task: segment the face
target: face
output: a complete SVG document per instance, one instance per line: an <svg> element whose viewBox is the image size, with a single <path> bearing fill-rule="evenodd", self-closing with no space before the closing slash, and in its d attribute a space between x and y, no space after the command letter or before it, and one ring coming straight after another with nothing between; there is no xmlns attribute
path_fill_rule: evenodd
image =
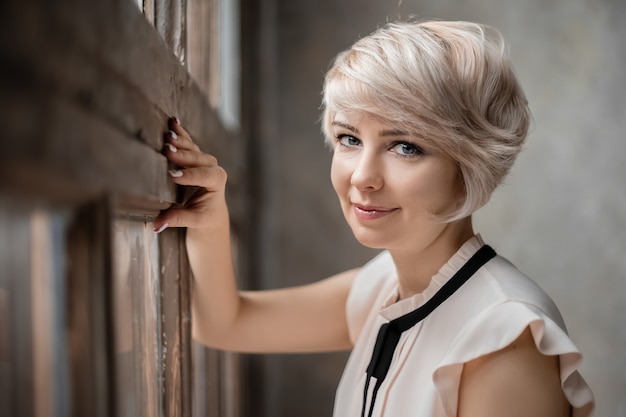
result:
<svg viewBox="0 0 626 417"><path fill-rule="evenodd" d="M457 165L452 159L425 146L420 138L402 131L391 125L385 124L370 116L349 113L335 115L333 124L334 150L331 172L331 180L340 201L344 215L354 234L361 243L367 247L404 250L418 250L426 248L449 226L433 219L432 215L448 211L461 200L462 195Z"/></svg>

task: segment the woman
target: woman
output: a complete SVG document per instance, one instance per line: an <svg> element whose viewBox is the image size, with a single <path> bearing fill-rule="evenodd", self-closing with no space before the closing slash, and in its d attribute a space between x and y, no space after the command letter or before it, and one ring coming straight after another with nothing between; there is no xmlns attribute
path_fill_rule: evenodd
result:
<svg viewBox="0 0 626 417"><path fill-rule="evenodd" d="M370 416L555 417L592 415L593 395L576 370L582 357L569 338L557 308L540 288L481 241L472 228L471 214L485 204L511 167L525 139L530 117L526 101L512 70L501 35L495 29L467 22L389 23L338 56L325 78L323 132L333 151L331 178L345 217L357 239L366 246L385 250L367 265L303 287L257 292L238 292L231 260L228 211L224 196L226 174L213 157L201 152L177 120L172 121L166 152L169 161L183 168L169 172L177 184L202 186L209 191L184 208L165 211L155 220L155 230L187 226L187 246L195 281L193 299L193 335L201 342L217 348L248 352L305 352L353 349L336 395L335 417Z"/></svg>

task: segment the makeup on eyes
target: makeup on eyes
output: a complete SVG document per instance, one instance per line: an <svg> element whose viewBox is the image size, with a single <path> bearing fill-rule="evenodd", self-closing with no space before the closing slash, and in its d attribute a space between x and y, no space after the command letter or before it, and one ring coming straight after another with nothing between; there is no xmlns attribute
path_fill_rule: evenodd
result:
<svg viewBox="0 0 626 417"><path fill-rule="evenodd" d="M416 136L404 130L385 127L378 131L377 136L380 138L391 138L390 142L385 144L385 149L392 152L399 157L410 159L430 154L425 148L411 139ZM347 148L359 147L363 146L363 141L360 137L361 133L358 127L344 120L339 119L333 121L331 125L335 127L335 142L340 146Z"/></svg>

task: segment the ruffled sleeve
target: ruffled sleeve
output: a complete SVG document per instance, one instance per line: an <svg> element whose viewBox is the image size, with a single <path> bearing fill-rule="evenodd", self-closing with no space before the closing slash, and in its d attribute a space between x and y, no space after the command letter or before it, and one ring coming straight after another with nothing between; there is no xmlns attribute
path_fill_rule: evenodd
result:
<svg viewBox="0 0 626 417"><path fill-rule="evenodd" d="M525 303L514 301L507 301L486 310L469 323L458 335L434 373L433 377L436 388L445 405L446 416L455 416L458 403L458 393L463 364L477 358L500 350L514 342L526 328L530 329L538 350L545 355L559 355L560 361L561 385L566 396L573 407L572 417L588 417L592 415L594 407L593 394L577 370L583 357L559 323L561 317L551 317L543 311Z"/></svg>

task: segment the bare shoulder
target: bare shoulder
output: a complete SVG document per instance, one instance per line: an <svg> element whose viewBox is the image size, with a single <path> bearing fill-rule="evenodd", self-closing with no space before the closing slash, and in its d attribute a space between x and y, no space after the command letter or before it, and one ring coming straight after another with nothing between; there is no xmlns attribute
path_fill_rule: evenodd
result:
<svg viewBox="0 0 626 417"><path fill-rule="evenodd" d="M468 362L464 366L459 391L458 417L492 417L506 415L512 417L522 416L545 417L565 417L570 415L570 407L561 388L559 361L558 356L544 356L536 347L530 330L527 328L518 339L503 349Z"/></svg>

